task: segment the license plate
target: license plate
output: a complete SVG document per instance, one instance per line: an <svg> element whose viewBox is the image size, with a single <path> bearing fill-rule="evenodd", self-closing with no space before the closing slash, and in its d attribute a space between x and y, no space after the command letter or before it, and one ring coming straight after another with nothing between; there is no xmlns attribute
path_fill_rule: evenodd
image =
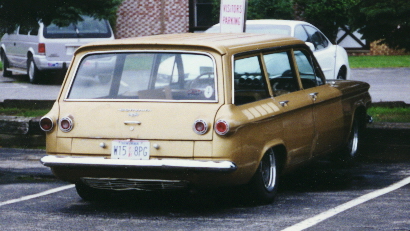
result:
<svg viewBox="0 0 410 231"><path fill-rule="evenodd" d="M130 141L114 140L113 142L112 140L111 158L114 159L129 159L144 160L148 160L150 155L150 143L151 142L142 140L134 141Z"/></svg>

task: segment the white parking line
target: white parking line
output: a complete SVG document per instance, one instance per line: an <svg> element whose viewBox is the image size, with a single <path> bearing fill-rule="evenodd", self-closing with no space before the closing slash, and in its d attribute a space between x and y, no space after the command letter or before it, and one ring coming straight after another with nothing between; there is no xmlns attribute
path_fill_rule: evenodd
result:
<svg viewBox="0 0 410 231"><path fill-rule="evenodd" d="M17 199L14 199L3 202L0 203L0 207L4 205L11 204L23 201L32 199L43 196L58 192L69 189L75 187L75 185L73 184L69 184L71 185L68 185L52 189L39 193L22 197Z"/></svg>
<svg viewBox="0 0 410 231"><path fill-rule="evenodd" d="M385 188L371 192L348 202L340 205L324 212L317 215L287 228L286 228L281 231L297 231L306 229L315 225L337 214L354 207L361 204L378 197L391 192L404 186L410 183L410 176L400 181Z"/></svg>

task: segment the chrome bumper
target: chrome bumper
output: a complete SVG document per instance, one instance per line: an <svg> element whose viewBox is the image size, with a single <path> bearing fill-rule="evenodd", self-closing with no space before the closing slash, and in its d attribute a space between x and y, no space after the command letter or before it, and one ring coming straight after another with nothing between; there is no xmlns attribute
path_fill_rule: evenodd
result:
<svg viewBox="0 0 410 231"><path fill-rule="evenodd" d="M49 167L93 167L116 168L125 168L130 169L134 168L139 169L168 170L188 170L199 171L222 172L233 172L238 168L232 161L206 161L196 160L174 159L162 159L140 160L111 159L100 158L96 157L75 157L45 156L40 160L43 165Z"/></svg>

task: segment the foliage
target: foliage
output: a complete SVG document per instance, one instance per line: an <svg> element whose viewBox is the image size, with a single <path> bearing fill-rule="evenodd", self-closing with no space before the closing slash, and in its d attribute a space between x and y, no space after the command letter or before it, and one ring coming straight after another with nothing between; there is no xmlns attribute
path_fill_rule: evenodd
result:
<svg viewBox="0 0 410 231"><path fill-rule="evenodd" d="M109 19L114 16L117 9L122 0L88 0L84 1L80 0L66 0L62 1L50 0L17 0L0 0L0 33L9 32L14 30L18 24L26 28L31 28L36 27L38 21L41 21L47 25L54 23L60 26L64 26L81 20L80 15L87 15L102 19Z"/></svg>
<svg viewBox="0 0 410 231"><path fill-rule="evenodd" d="M349 20L348 15L351 7L356 4L360 0L293 0L295 7L295 18L303 20L308 22L314 25L320 29L334 44L337 36L338 29L342 26L348 25Z"/></svg>
<svg viewBox="0 0 410 231"><path fill-rule="evenodd" d="M395 49L402 48L406 49L406 51L410 51L410 1L406 0L362 0L352 8L350 25L355 29L359 29L359 32L363 34L363 39L370 41L380 41L379 44L385 44L391 48Z"/></svg>

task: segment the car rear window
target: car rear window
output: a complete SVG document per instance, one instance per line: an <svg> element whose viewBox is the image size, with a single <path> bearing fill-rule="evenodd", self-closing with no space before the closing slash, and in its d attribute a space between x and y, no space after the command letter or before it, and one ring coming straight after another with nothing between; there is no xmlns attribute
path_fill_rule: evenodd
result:
<svg viewBox="0 0 410 231"><path fill-rule="evenodd" d="M98 20L87 16L83 16L83 21L79 21L79 22L75 24L71 24L65 27L60 27L55 24L51 24L44 28L43 35L46 38L107 38L111 37L111 31L108 22L105 20Z"/></svg>
<svg viewBox="0 0 410 231"><path fill-rule="evenodd" d="M213 58L206 54L171 52L125 52L123 53L100 53L87 55L81 60L67 98L75 100L81 100L85 99L90 100L132 100L155 101L203 101L208 102L217 100L216 96L215 67Z"/></svg>

